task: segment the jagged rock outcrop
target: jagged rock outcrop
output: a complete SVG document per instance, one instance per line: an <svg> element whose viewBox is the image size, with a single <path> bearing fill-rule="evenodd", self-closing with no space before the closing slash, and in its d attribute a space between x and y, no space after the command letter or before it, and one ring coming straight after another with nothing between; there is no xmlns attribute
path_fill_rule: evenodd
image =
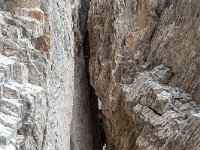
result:
<svg viewBox="0 0 200 150"><path fill-rule="evenodd" d="M90 8L88 22L88 27L90 42L90 74L91 84L94 88L97 95L102 102L105 125L106 125L107 145L107 150L118 149L142 149L200 149L199 128L199 106L195 102L199 103L200 98L199 85L199 47L199 15L198 11L200 4L198 0L191 1L183 0L153 0L149 1L143 0L126 0L118 1L106 0L108 1L93 0L90 4Z"/></svg>

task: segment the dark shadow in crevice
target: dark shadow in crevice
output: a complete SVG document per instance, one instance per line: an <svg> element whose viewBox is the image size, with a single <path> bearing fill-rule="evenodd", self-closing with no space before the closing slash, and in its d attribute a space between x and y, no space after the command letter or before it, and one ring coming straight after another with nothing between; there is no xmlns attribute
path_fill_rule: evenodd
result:
<svg viewBox="0 0 200 150"><path fill-rule="evenodd" d="M99 127L98 112L98 97L96 95L94 90L92 86L90 86L89 99L90 109L91 113L91 117L94 129L92 130L94 131L93 136L93 148L94 150L98 150L98 149L100 146L100 142Z"/></svg>
<svg viewBox="0 0 200 150"><path fill-rule="evenodd" d="M84 37L83 47L84 57L86 64L86 68L88 83L89 99L90 112L93 125L93 148L94 150L98 150L100 146L100 141L99 137L100 137L99 133L98 110L98 98L93 87L90 85L90 81L89 64L90 54L90 50L89 35L87 30Z"/></svg>

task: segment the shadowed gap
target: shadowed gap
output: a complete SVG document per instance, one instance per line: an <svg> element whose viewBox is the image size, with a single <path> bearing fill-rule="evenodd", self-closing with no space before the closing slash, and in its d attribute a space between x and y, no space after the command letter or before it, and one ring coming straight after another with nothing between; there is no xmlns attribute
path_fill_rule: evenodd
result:
<svg viewBox="0 0 200 150"><path fill-rule="evenodd" d="M91 85L90 86L90 81L89 66L90 50L89 36L88 31L87 31L84 38L83 46L84 52L84 56L86 64L86 69L88 82L89 94L89 101L91 116L92 121L93 125L93 132L94 130L93 137L93 148L94 150L98 150L100 146L99 124L98 115L98 98L95 93L95 91Z"/></svg>

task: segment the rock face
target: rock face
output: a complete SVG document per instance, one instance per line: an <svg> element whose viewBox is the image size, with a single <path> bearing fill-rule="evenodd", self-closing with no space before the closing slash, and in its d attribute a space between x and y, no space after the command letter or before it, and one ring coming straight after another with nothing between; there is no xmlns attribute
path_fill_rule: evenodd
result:
<svg viewBox="0 0 200 150"><path fill-rule="evenodd" d="M64 9L67 8L71 8L71 3L67 2L55 0L53 1L49 1L49 14L51 14L49 18L50 24L50 52L49 75L48 80L49 80L48 98L49 96L48 103L49 107L47 111L48 119L46 145L48 146L43 149L63 149L68 148L69 150L70 144L70 126L72 118L73 97L74 91L74 62L73 58L74 42L73 36L72 27L71 9Z"/></svg>
<svg viewBox="0 0 200 150"><path fill-rule="evenodd" d="M103 117L107 139L107 150L189 150L200 150L200 79L199 75L200 65L199 47L200 37L199 0L92 0L74 0L70 1L62 0L0 0L0 150L57 150L99 150L98 105L98 99L102 101Z"/></svg>
<svg viewBox="0 0 200 150"><path fill-rule="evenodd" d="M199 0L190 1L184 0L152 0L148 1L144 0L127 0L117 1L109 0L105 1L93 0L90 4L90 8L88 22L88 27L90 42L90 74L91 84L94 88L97 95L102 102L107 138L107 149L142 149L200 149L199 140L199 105L195 104L200 102L199 89L200 84L199 71L199 34L199 16L198 9L200 6Z"/></svg>
<svg viewBox="0 0 200 150"><path fill-rule="evenodd" d="M1 103L1 117L0 122L1 128L0 135L1 137L0 148L8 150L13 149L35 149L36 147L40 148L44 147L42 142L45 137L43 133L45 130L45 126L42 124L46 122L46 103L47 99L45 95L46 81L47 65L47 61L49 56L48 52L38 51L35 47L34 39L43 35L43 26L44 14L41 10L33 9L28 12L26 10L23 14L27 16L26 17L18 15L18 16L13 15L7 12L2 11L0 12L1 20L1 27L0 40L1 44L0 53L1 87L1 97L0 95ZM34 16L29 14L40 14L41 15L40 19ZM23 8L16 9L16 15Z"/></svg>
<svg viewBox="0 0 200 150"><path fill-rule="evenodd" d="M8 1L0 0L0 7L1 9L0 14L1 24L0 37L0 103L0 149L10 150L21 149L31 150L40 149L49 150L58 149L62 150L67 149L84 149L91 150L95 148L94 139L95 128L93 123L89 98L89 88L87 74L87 68L86 61L84 57L84 48L87 47L87 30L87 19L89 7L89 1L82 2L80 1L69 2L57 0L49 1L48 0L36 1L28 0Z"/></svg>

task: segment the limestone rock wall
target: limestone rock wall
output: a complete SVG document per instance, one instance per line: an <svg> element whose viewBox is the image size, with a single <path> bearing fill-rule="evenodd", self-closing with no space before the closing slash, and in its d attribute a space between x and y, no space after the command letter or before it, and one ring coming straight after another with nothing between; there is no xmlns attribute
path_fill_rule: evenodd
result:
<svg viewBox="0 0 200 150"><path fill-rule="evenodd" d="M90 112L88 83L86 61L84 57L84 48L87 47L83 39L89 38L86 36L87 30L87 19L89 7L89 2L56 0L50 1L46 0L38 1L27 0L11 1L0 0L0 5L0 26L0 54L0 100L1 104L0 109L0 149L12 150L19 149L33 150L38 149L50 150L57 149L61 150L72 149L93 149L94 133L92 115Z"/></svg>
<svg viewBox="0 0 200 150"><path fill-rule="evenodd" d="M97 95L102 102L107 138L107 146L108 150L120 149L142 149L199 149L199 105L195 104L199 102L199 59L199 34L199 16L198 12L200 5L198 0L191 1L183 0L123 0L119 1L115 0L93 0L90 4L90 8L88 20L88 27L90 42L90 78L91 84L94 88Z"/></svg>
<svg viewBox="0 0 200 150"><path fill-rule="evenodd" d="M48 79L48 107L47 114L48 118L47 127L46 147L44 149L70 149L70 126L72 118L73 97L74 91L74 62L73 58L74 52L74 45L72 27L72 20L71 4L67 1L52 0L54 1L49 1L49 8L48 8L50 16L49 17L51 31L50 29L50 54L48 76L47 81Z"/></svg>
<svg viewBox="0 0 200 150"><path fill-rule="evenodd" d="M27 9L22 7L20 8L15 7L14 14L4 11L0 11L1 21L0 41L1 45L0 50L1 82L0 86L1 92L0 101L1 119L0 123L1 127L0 136L0 149L10 150L19 149L42 149L44 145L45 134L47 117L46 114L47 106L46 104L47 100L45 87L47 87L47 70L49 55L48 50L40 49L42 47L37 47L37 39L45 36L48 40L48 35L44 35L43 31L44 27L44 12L38 8ZM40 46L48 47L49 42L47 40Z"/></svg>

